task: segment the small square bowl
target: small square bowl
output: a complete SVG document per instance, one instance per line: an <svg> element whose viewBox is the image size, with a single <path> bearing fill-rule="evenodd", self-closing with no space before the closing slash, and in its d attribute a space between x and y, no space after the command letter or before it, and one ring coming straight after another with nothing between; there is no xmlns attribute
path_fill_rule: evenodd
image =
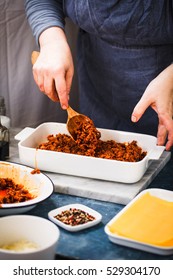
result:
<svg viewBox="0 0 173 280"><path fill-rule="evenodd" d="M79 231L93 226L99 223L102 219L102 215L98 212L82 204L69 204L52 210L48 213L48 218L53 222L66 230L73 232ZM78 225L74 225L74 226L66 224L55 218L55 216L66 210L70 210L70 208L74 208L79 209L95 217L96 218L92 221L87 222L83 224Z"/></svg>

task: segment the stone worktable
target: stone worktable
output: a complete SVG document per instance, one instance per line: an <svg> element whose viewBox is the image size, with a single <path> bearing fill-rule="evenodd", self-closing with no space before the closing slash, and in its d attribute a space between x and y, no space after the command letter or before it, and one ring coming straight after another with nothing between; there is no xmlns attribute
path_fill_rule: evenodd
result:
<svg viewBox="0 0 173 280"><path fill-rule="evenodd" d="M53 209L61 206L73 203L81 203L94 209L102 214L102 221L98 225L80 232L72 233L60 228L60 239L57 248L57 259L89 259L106 260L110 259L121 260L148 260L146 259L155 260L173 260L173 255L165 256L158 255L114 244L115 243L110 242L104 231L104 227L108 221L118 213L124 206L123 204L109 200L105 201L98 198L80 196L78 192L75 196L75 189L73 194L67 191L62 191L64 185L68 185L69 183L68 179L63 175L58 174L56 179L56 174L49 174L54 183L59 176L58 182L61 187L60 188L56 182L56 192L49 198L27 213L27 214L40 216L48 219L48 212ZM162 188L173 191L173 156L170 160L171 152L164 159L164 163L160 169L160 171L155 173L154 177L144 187L151 188ZM11 129L10 157L9 161L20 162L18 156L17 142L13 138L21 129ZM73 185L78 184L77 180L73 179ZM110 193L108 197L112 197ZM128 201L124 201L125 205ZM79 180L85 180L84 178ZM89 184L89 178L88 180L88 186Z"/></svg>

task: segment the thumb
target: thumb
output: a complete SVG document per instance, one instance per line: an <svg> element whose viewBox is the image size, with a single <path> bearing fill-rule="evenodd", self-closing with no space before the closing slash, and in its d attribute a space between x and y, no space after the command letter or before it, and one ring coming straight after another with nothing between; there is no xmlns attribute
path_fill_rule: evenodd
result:
<svg viewBox="0 0 173 280"><path fill-rule="evenodd" d="M137 104L134 109L131 116L131 120L132 122L136 122L139 121L139 120L142 116L146 110L151 104L150 104L149 100L145 99L147 98L142 97Z"/></svg>

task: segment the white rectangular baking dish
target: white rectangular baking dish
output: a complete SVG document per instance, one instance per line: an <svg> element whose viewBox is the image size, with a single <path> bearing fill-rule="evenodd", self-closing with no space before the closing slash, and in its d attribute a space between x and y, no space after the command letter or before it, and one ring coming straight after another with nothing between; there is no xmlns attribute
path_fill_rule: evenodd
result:
<svg viewBox="0 0 173 280"><path fill-rule="evenodd" d="M129 142L136 140L139 146L141 146L143 150L147 151L146 157L142 160L138 162L125 162L113 160L97 158L51 151L43 150L36 150L36 147L41 143L47 141L47 136L50 134L54 134L62 133L69 134L66 127L66 124L60 123L44 123L34 129L32 128L26 128L16 135L15 139L20 141L18 144L20 162L34 168L36 167L43 171L46 171L64 174L97 179L127 183L133 183L139 181L146 171L152 159L153 160L158 160L165 148L164 146L156 146L156 137L148 135L125 132L114 130L103 129L97 128L101 133L101 140L114 140L118 142Z"/></svg>

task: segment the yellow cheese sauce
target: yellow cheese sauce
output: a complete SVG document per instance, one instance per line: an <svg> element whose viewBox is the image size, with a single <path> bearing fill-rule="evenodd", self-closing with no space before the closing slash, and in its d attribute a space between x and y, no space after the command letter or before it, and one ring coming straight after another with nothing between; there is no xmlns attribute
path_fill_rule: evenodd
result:
<svg viewBox="0 0 173 280"><path fill-rule="evenodd" d="M143 195L137 200L115 221L111 223L108 227L111 233L137 241L153 245L160 246L169 247L173 246L173 202L172 202L153 196L148 192Z"/></svg>

